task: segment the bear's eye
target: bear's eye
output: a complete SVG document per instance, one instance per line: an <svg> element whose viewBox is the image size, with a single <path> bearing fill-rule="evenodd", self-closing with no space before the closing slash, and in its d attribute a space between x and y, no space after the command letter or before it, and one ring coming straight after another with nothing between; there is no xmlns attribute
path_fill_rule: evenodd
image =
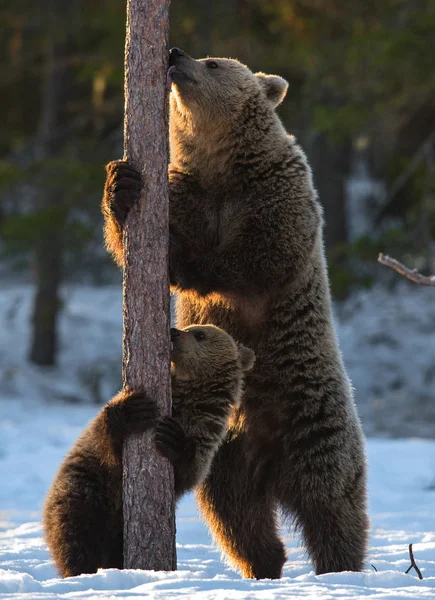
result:
<svg viewBox="0 0 435 600"><path fill-rule="evenodd" d="M194 336L197 341L203 341L205 338L205 334L203 332L199 331L198 331L194 333Z"/></svg>
<svg viewBox="0 0 435 600"><path fill-rule="evenodd" d="M214 61L206 61L206 64L208 68L215 69L219 68L219 65Z"/></svg>

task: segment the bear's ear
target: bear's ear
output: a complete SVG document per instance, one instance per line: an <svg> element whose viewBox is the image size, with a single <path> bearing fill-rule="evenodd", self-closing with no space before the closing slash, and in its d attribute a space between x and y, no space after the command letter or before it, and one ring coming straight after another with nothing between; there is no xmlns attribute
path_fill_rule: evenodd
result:
<svg viewBox="0 0 435 600"><path fill-rule="evenodd" d="M238 354L241 365L243 371L248 371L252 369L254 365L255 359L255 353L250 349L246 347L241 344L238 344Z"/></svg>
<svg viewBox="0 0 435 600"><path fill-rule="evenodd" d="M288 82L284 79L278 76L274 75L269 75L259 72L261 73L255 73L260 82L265 92L268 99L271 103L274 108L278 106L283 100L287 92L288 88Z"/></svg>

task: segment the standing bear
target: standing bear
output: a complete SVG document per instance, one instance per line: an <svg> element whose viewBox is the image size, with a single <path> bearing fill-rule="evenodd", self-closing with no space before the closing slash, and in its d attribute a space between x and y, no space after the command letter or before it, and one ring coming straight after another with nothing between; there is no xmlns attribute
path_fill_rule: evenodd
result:
<svg viewBox="0 0 435 600"><path fill-rule="evenodd" d="M278 533L277 510L281 509L300 530L317 573L363 569L367 544L366 465L363 434L333 326L329 285L322 238L322 214L305 155L292 136L287 134L275 111L287 92L287 82L276 75L255 74L236 60L220 58L192 59L178 48L171 49L168 81L171 85L170 104L170 273L172 289L177 292L176 321L178 328L190 323L214 323L254 350L257 363L247 379L245 393L225 439L214 458L208 477L197 489L198 503L212 532L230 560L248 578L279 578L287 555ZM123 160L109 163L103 205L107 246L119 264L123 265L122 234L127 213L140 194L142 176Z"/></svg>
<svg viewBox="0 0 435 600"><path fill-rule="evenodd" d="M83 433L61 465L46 499L44 510L44 527L46 540L57 568L63 577L96 572L98 568L123 568L122 464L122 447L124 438L131 433L154 429L155 444L160 453L171 461L174 467L176 499L202 481L207 475L214 455L223 439L234 408L238 406L242 392L244 372L252 368L255 354L249 349L235 343L232 337L216 326L191 326L182 331L171 329L172 350L171 356L172 416L157 420L157 405L142 392L125 390L113 398L100 412Z"/></svg>

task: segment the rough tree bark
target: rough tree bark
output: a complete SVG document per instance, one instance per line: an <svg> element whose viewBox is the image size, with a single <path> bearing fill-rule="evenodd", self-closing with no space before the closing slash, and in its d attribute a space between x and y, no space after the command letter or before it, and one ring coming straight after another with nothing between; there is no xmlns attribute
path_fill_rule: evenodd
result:
<svg viewBox="0 0 435 600"><path fill-rule="evenodd" d="M169 0L127 0L127 24L125 58L125 101L124 152L127 159L143 174L144 188L140 204L129 213L124 236L125 263L123 291L123 380L126 387L143 389L157 402L161 415L170 413L170 342L169 331L170 319L168 265L168 144L166 76L168 65L168 28ZM176 570L174 478L172 466L156 453L151 434L133 435L124 444L123 461L124 563L124 567L158 570Z"/></svg>

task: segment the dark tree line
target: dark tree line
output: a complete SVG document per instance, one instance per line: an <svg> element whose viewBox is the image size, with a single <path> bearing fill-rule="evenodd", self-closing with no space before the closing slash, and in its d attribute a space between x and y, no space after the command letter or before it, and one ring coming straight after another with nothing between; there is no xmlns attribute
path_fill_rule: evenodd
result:
<svg viewBox="0 0 435 600"><path fill-rule="evenodd" d="M435 36L435 0L387 0L383 2L291 0L224 0L212 3L200 0L172 4L170 45L178 45L194 56L214 55L237 57L255 70L275 72L287 78L291 88L280 112L288 130L295 133L307 151L326 216L326 240L334 295L344 297L355 285L368 284L379 273L374 266L379 249L434 273L435 188L435 76L432 47ZM68 278L102 280L116 275L102 248L99 204L104 178L104 163L122 154L123 62L125 3L118 0L76 0L68 4L47 0L18 0L13 4L0 0L2 74L0 81L0 110L5 115L0 132L0 256L3 272L18 271L24 277L33 276L36 285L30 358L38 364L54 364L56 353L56 320L59 310L59 285ZM367 222L361 233L353 234L355 215L349 208L349 180L358 176L362 164L368 178L380 182L378 191L366 190L357 202L364 202Z"/></svg>

